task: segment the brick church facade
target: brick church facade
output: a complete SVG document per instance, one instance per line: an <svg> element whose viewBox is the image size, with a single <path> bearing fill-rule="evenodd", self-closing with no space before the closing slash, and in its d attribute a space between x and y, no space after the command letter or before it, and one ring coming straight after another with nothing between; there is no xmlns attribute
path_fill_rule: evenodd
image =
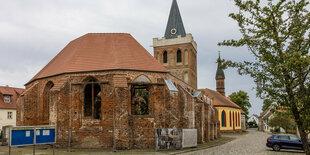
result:
<svg viewBox="0 0 310 155"><path fill-rule="evenodd" d="M17 126L57 125L57 146L66 147L70 139L72 147L85 148L111 148L122 149L155 148L155 129L164 128L198 129L198 143L204 143L219 137L219 123L217 110L213 107L212 98L197 89L197 46L191 34L186 35L176 0L173 1L165 37L161 39L154 39L154 57L147 52L130 34L116 33L90 33L73 40L38 73L26 84L26 89L18 100L17 109Z"/></svg>

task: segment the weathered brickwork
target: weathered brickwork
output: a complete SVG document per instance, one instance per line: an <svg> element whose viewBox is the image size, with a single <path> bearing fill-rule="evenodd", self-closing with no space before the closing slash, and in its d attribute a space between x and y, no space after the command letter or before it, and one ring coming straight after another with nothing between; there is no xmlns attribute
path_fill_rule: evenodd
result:
<svg viewBox="0 0 310 155"><path fill-rule="evenodd" d="M40 125L57 125L57 145L63 147L67 146L69 139L69 130L71 134L70 140L72 147L85 148L110 148L114 147L117 149L155 148L155 128L198 128L198 133L199 143L207 142L211 139L211 132L217 133L217 127L211 128L211 123L218 121L215 114L216 110L213 109L210 102L202 93L198 95L194 96L195 88L177 78L169 73L148 72L136 71L105 71L103 72L94 72L65 74L36 80L26 86L26 93L18 99L17 114L17 126ZM146 86L148 93L148 114L144 115L135 115L133 108L134 86ZM99 84L100 96L94 96L101 98L100 103L100 107L94 109L93 113L99 109L98 115L86 116L85 108L88 85L94 87ZM165 83L164 79L171 79L178 91L170 91ZM136 79L141 76L146 77L151 82L147 83L140 82L135 84ZM45 108L48 108L48 120L44 120L44 114ZM46 88L51 82L55 85L48 92ZM45 94L49 94L49 99L46 98ZM93 89L92 94L97 90Z"/></svg>
<svg viewBox="0 0 310 155"><path fill-rule="evenodd" d="M197 52L192 43L185 43L183 44L167 45L155 46L154 44L154 56L157 60L160 63L165 67L173 74L180 79L191 85L192 87L197 88ZM177 53L178 49L181 53L181 61L177 63ZM164 52L167 52L167 61L165 64L164 59Z"/></svg>

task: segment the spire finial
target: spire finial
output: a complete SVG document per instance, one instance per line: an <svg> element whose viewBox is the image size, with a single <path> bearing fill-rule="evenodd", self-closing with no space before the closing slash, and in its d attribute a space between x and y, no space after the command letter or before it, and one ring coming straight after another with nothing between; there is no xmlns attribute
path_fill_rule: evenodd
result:
<svg viewBox="0 0 310 155"><path fill-rule="evenodd" d="M220 77L220 76L225 78L224 72L222 68L222 61L220 55L221 51L218 51L219 55L218 59L217 60L218 65L217 68L216 77Z"/></svg>

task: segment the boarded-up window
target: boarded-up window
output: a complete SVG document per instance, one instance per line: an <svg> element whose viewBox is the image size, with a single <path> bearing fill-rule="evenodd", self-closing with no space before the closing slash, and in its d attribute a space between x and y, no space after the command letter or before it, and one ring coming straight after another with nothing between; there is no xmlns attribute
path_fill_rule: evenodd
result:
<svg viewBox="0 0 310 155"><path fill-rule="evenodd" d="M132 113L135 115L148 115L149 113L149 100L148 102L149 95L148 97L149 93L147 87L148 86L142 85L135 85L134 87L133 85L133 90L132 109Z"/></svg>
<svg viewBox="0 0 310 155"><path fill-rule="evenodd" d="M184 73L184 80L187 84L188 82L188 73Z"/></svg>
<svg viewBox="0 0 310 155"><path fill-rule="evenodd" d="M84 92L84 116L87 117L91 117L95 119L101 119L101 101L102 103L101 94L101 90L100 86L94 79L90 79L85 87Z"/></svg>
<svg viewBox="0 0 310 155"><path fill-rule="evenodd" d="M186 49L184 58L185 60L185 65L188 65L188 59L189 55L188 57L188 51Z"/></svg>

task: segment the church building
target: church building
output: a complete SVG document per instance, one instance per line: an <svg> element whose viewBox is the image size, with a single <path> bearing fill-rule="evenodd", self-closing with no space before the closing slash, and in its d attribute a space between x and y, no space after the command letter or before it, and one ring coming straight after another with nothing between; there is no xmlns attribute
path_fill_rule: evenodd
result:
<svg viewBox="0 0 310 155"><path fill-rule="evenodd" d="M18 100L17 109L17 126L57 125L57 146L66 147L69 141L72 147L81 148L107 148L124 149L155 148L156 142L156 129L197 129L197 137L198 143L205 143L220 136L219 129L218 111L213 107L212 98L197 89L197 46L191 34L186 34L176 0L173 1L165 35L162 39L154 39L154 57L139 44L132 35L123 33L89 33L72 41L26 84L26 90Z"/></svg>
<svg viewBox="0 0 310 155"><path fill-rule="evenodd" d="M240 132L242 131L242 127L245 121L245 120L241 119L244 114L244 113L240 106L233 102L227 97L225 95L225 75L223 69L221 69L221 65L220 61L219 61L216 73L216 78L215 76L216 84L216 91L207 88L201 90L204 94L212 98L213 98L213 104L212 106L216 108L218 112L218 116L220 123L220 131L223 132ZM220 55L219 56L218 60L221 60Z"/></svg>

